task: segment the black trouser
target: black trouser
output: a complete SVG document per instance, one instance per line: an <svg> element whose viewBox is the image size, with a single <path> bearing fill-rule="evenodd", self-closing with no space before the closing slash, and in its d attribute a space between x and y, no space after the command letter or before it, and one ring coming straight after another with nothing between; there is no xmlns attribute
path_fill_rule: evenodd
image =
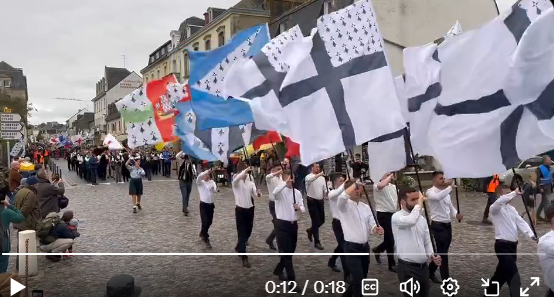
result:
<svg viewBox="0 0 554 297"><path fill-rule="evenodd" d="M398 278L401 284L413 278L413 283L418 282L420 286L420 289L418 293L414 290L412 295L406 294L408 293L403 293L405 297L428 297L429 295L430 284L429 281L429 269L426 260L423 264L408 262L401 259L398 259L397 272Z"/></svg>
<svg viewBox="0 0 554 297"><path fill-rule="evenodd" d="M169 162L163 161L162 172L163 170L163 175L169 177L171 172L171 162Z"/></svg>
<svg viewBox="0 0 554 297"><path fill-rule="evenodd" d="M311 228L308 229L313 236L315 243L320 243L319 228L324 224L325 220L324 202L323 199L319 200L311 198L312 197L307 197L307 203L310 216L311 220Z"/></svg>
<svg viewBox="0 0 554 297"><path fill-rule="evenodd" d="M554 297L554 292L550 289L549 288L545 296L546 297Z"/></svg>
<svg viewBox="0 0 554 297"><path fill-rule="evenodd" d="M345 241L344 244L344 253L365 253L368 255L358 256L353 256L349 255L345 256L347 265L351 276L352 276L352 281L345 292L344 292L343 296L349 296L362 297L362 280L367 278L370 260L369 253L370 249L368 243L362 244Z"/></svg>
<svg viewBox="0 0 554 297"><path fill-rule="evenodd" d="M448 253L449 249L452 239L452 228L451 223L444 223L433 221L431 223L430 230L434 238L436 243L437 253L440 254L441 258L440 275L443 280L449 278L449 268ZM430 275L433 275L439 267L433 262L429 266L429 271Z"/></svg>
<svg viewBox="0 0 554 297"><path fill-rule="evenodd" d="M97 171L98 169L96 168L92 168L89 170L90 174L90 182L93 184L97 183Z"/></svg>
<svg viewBox="0 0 554 297"><path fill-rule="evenodd" d="M494 193L487 193L488 199L487 197L487 202L483 215L483 220L484 220L488 219L489 215L490 206L492 205L497 198L497 195Z"/></svg>
<svg viewBox="0 0 554 297"><path fill-rule="evenodd" d="M158 174L158 168L159 160L153 160L152 171L153 174L156 175Z"/></svg>
<svg viewBox="0 0 554 297"><path fill-rule="evenodd" d="M70 159L67 160L68 166L68 170L71 171L73 166L72 167L72 163Z"/></svg>
<svg viewBox="0 0 554 297"><path fill-rule="evenodd" d="M292 222L278 219L276 219L275 225L277 236L276 235L279 252L282 253L294 253L296 249L297 243L298 229L298 225L296 221ZM280 256L280 261L276 266L273 273L275 275L280 275L285 269L288 281L295 281L295 274L292 260L292 256Z"/></svg>
<svg viewBox="0 0 554 297"><path fill-rule="evenodd" d="M84 177L85 165L83 164L79 164L79 173L78 173L80 178L83 179Z"/></svg>
<svg viewBox="0 0 554 297"><path fill-rule="evenodd" d="M498 282L498 291L506 283L508 284L510 291L512 297L520 296L520 288L521 286L520 277L516 263L517 257L517 242L513 242L496 239L494 247L496 255L497 253L498 263L495 273L489 282ZM485 290L489 296L494 296L494 294L498 294L496 286L492 285Z"/></svg>
<svg viewBox="0 0 554 297"><path fill-rule="evenodd" d="M200 235L205 242L208 242L209 238L209 236L208 232L211 225L212 225L215 206L213 203L206 203L201 201L200 204L200 208L201 228Z"/></svg>
<svg viewBox="0 0 554 297"><path fill-rule="evenodd" d="M340 253L338 254L344 253L344 235L340 220L333 218L332 223L332 228L336 239L338 244L333 253ZM346 262L346 256L340 255L342 265L344 274L344 280L346 280L350 274ZM333 267L336 265L336 261L339 255L333 255L328 262L328 267Z"/></svg>
<svg viewBox="0 0 554 297"><path fill-rule="evenodd" d="M393 213L385 212L377 212L377 219L380 225L384 230L384 240L380 245L375 248L376 252L380 253L387 252L388 266L390 267L395 265L394 252L395 243L394 238L391 221Z"/></svg>
<svg viewBox="0 0 554 297"><path fill-rule="evenodd" d="M275 201L269 201L269 210L272 217L272 223L274 227L272 230L272 231L266 240L266 243L273 243L274 240L276 236L276 230L275 223L276 219L275 206Z"/></svg>
<svg viewBox="0 0 554 297"><path fill-rule="evenodd" d="M235 248L238 253L246 253L246 244L248 240L251 235L253 227L254 213L254 207L248 208L243 208L236 205L235 212L236 224L238 236L238 240L237 244ZM247 256L242 256L243 259L247 259Z"/></svg>

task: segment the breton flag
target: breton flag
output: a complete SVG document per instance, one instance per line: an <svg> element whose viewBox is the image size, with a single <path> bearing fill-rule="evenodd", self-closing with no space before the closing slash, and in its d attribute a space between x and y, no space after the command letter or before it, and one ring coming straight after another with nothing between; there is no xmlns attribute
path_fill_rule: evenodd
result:
<svg viewBox="0 0 554 297"><path fill-rule="evenodd" d="M398 95L402 105L407 111L405 118L409 123L412 147L415 154L433 156L433 152L429 147L427 140L428 125L437 102L436 98L441 94L442 88L440 81L440 73L441 65L438 56L438 48L441 46L435 43L431 43L423 46L415 47L408 47L403 50L403 57L405 73L405 80L403 90L403 96ZM461 25L457 21L444 37L446 43L451 38L462 33Z"/></svg>
<svg viewBox="0 0 554 297"><path fill-rule="evenodd" d="M184 152L198 159L210 161L219 160L226 164L231 153L251 143L258 137L266 132L256 129L253 123L242 125L229 127L215 128L200 130L196 127L197 123L197 119L195 114L190 107L190 102L188 112L186 109L187 102L182 102L177 105L180 112L176 121L175 134L181 138Z"/></svg>
<svg viewBox="0 0 554 297"><path fill-rule="evenodd" d="M300 38L294 28L272 40L261 53L243 65L248 70L238 71L232 77L230 72L225 88L231 96L242 97L250 106L250 114L259 129L278 131L300 145L301 163L305 165L316 163L369 141L369 145L381 147L394 141L403 144L393 146L404 156L404 143L403 139L405 124L396 92L394 80L384 52L384 43L379 31L373 7L369 0L362 0L336 12L320 17L309 37ZM390 159L382 154L369 159L372 178L381 178L384 173L405 167L405 158Z"/></svg>
<svg viewBox="0 0 554 297"><path fill-rule="evenodd" d="M554 127L550 124L554 115L554 79L552 14L551 10L541 21L530 25L551 8L552 4L546 0L535 1L523 0L518 2L508 11L476 30L465 33L447 41L439 47L437 56L440 63L440 82L442 89L428 126L428 143L449 177L482 177L501 172L517 165L519 161L554 148L554 138L548 136Z"/></svg>
<svg viewBox="0 0 554 297"><path fill-rule="evenodd" d="M108 147L110 151L111 150L119 150L124 148L120 143L112 134L108 133L105 138L103 142L103 145Z"/></svg>
<svg viewBox="0 0 554 297"><path fill-rule="evenodd" d="M190 86L192 98L192 109L196 115L197 127L201 130L224 127L234 126L239 124L228 123L225 119L236 110L226 105L226 101L229 96L224 91L227 73L233 68L235 64L240 63L259 53L262 48L269 40L269 32L267 24L263 24L249 28L238 33L225 45L207 52L188 51L191 63Z"/></svg>

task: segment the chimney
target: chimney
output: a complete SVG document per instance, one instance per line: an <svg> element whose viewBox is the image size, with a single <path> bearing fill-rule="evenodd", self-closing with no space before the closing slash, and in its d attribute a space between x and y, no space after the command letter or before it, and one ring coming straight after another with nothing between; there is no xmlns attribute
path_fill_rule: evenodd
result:
<svg viewBox="0 0 554 297"><path fill-rule="evenodd" d="M206 12L204 13L205 25L209 24L210 21L209 16L210 16L209 12Z"/></svg>

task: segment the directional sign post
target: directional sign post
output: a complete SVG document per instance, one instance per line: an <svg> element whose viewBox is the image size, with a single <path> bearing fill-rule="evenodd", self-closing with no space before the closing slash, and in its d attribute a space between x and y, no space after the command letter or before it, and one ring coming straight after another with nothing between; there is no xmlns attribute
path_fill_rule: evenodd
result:
<svg viewBox="0 0 554 297"><path fill-rule="evenodd" d="M13 143L17 143L21 142L24 146L26 142L26 134L25 123L21 122L22 118L19 114L15 113L0 113L0 138L6 140L7 162L10 165L10 156L12 152L10 148L10 140ZM21 150L19 148L18 152Z"/></svg>

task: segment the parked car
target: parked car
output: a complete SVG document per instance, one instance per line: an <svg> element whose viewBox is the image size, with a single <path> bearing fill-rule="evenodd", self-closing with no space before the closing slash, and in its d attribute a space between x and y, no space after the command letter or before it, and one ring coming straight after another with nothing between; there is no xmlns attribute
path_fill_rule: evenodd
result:
<svg viewBox="0 0 554 297"><path fill-rule="evenodd" d="M520 162L519 164L514 170L516 174L515 178L512 170L511 169L499 174L500 181L507 185L516 186L518 182L521 184L528 178L529 174L535 171L542 163L542 157L536 156Z"/></svg>

